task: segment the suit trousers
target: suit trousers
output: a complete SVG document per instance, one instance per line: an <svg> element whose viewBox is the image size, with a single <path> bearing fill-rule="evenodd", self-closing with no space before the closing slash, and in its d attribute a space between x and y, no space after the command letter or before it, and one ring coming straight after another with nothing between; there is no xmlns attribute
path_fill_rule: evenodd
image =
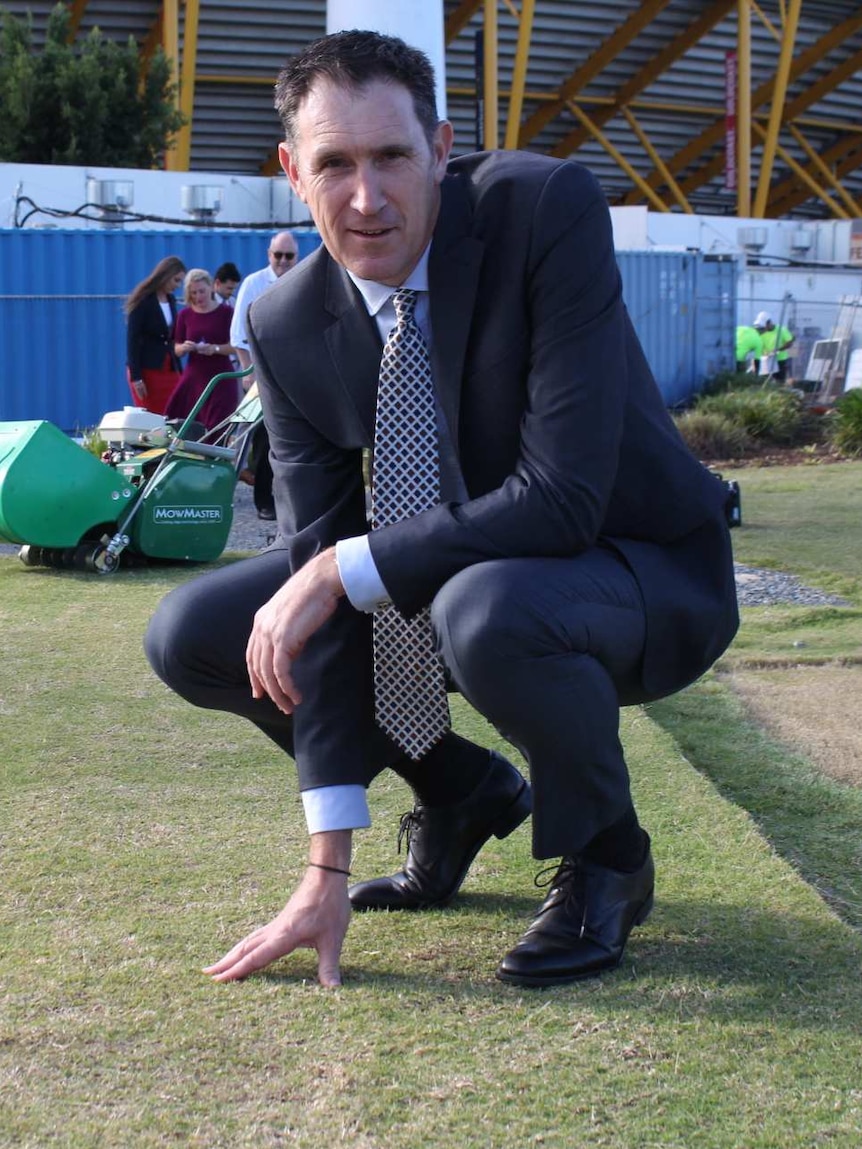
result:
<svg viewBox="0 0 862 1149"><path fill-rule="evenodd" d="M522 753L529 765L533 790L533 854L540 859L577 853L594 835L620 818L630 807L629 778L619 738L619 706L644 700L638 680L645 637L644 609L638 584L621 555L600 545L576 557L503 559L470 566L449 580L435 596L430 617L452 685ZM252 721L288 755L293 753L292 722L267 699L253 700L245 665L245 650L255 612L287 578L287 553L274 549L189 581L165 597L152 620L145 639L146 654L158 676L184 698L198 706L233 713ZM395 769L409 784L422 766L394 756L378 765Z"/></svg>

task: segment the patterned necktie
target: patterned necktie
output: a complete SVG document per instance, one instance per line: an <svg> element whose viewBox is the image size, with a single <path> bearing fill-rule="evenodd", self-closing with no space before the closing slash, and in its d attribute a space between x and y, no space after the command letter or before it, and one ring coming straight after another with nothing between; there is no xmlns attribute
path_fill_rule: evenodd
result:
<svg viewBox="0 0 862 1149"><path fill-rule="evenodd" d="M384 347L379 374L373 465L372 528L376 529L408 518L439 503L440 496L439 465L433 383L427 346L413 316L418 292L401 288L392 295L397 319ZM408 621L391 605L384 605L374 613L374 645L375 711L376 721L411 758L418 759L440 739L450 724L443 666L435 651L428 607Z"/></svg>

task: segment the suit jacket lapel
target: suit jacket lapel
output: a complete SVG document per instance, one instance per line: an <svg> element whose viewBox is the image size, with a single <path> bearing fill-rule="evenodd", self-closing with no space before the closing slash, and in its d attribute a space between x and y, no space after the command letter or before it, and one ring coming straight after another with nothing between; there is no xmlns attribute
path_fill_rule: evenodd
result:
<svg viewBox="0 0 862 1149"><path fill-rule="evenodd" d="M325 308L335 319L324 331L324 338L334 366L363 426L369 444L373 441L376 404L376 392L382 346L375 320L371 318L344 270L326 255Z"/></svg>
<svg viewBox="0 0 862 1149"><path fill-rule="evenodd" d="M472 213L468 200L459 182L454 177L447 177L441 186L441 205L429 259L429 282L431 327L433 335L432 363L439 399L450 430L452 441L457 450L460 401L467 345L484 253L484 244L471 235Z"/></svg>
<svg viewBox="0 0 862 1149"><path fill-rule="evenodd" d="M440 402L457 450L460 398L468 339L485 245L470 234L472 222L471 208L458 181L447 176L441 187L441 205L429 258L429 300L433 337L432 364ZM373 442L377 385L382 345L376 323L370 316L343 269L324 252L320 254L325 263L324 307L334 320L323 333L332 362L364 428L369 443Z"/></svg>

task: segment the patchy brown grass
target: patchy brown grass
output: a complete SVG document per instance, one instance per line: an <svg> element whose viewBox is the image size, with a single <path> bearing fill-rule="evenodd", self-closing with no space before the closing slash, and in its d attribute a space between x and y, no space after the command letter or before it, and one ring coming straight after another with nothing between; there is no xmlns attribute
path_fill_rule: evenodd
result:
<svg viewBox="0 0 862 1149"><path fill-rule="evenodd" d="M739 670L727 677L729 682L755 720L780 741L805 755L824 773L841 783L862 786L862 737L859 732L862 719L862 667L832 665L776 670Z"/></svg>

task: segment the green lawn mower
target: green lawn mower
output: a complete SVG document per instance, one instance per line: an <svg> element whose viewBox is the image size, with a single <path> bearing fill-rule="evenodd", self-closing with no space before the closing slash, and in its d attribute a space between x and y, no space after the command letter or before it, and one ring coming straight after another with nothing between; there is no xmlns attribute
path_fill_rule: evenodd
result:
<svg viewBox="0 0 862 1149"><path fill-rule="evenodd" d="M0 424L0 541L21 545L19 556L27 566L49 566L110 575L121 566L150 560L205 562L214 560L223 552L232 524L234 491L253 431L262 417L258 399L245 399L229 419L209 433L194 418L220 380L242 378L250 373L250 369L215 375L185 420L170 422L131 408L127 427L99 426L109 446L100 459L47 420Z"/></svg>

